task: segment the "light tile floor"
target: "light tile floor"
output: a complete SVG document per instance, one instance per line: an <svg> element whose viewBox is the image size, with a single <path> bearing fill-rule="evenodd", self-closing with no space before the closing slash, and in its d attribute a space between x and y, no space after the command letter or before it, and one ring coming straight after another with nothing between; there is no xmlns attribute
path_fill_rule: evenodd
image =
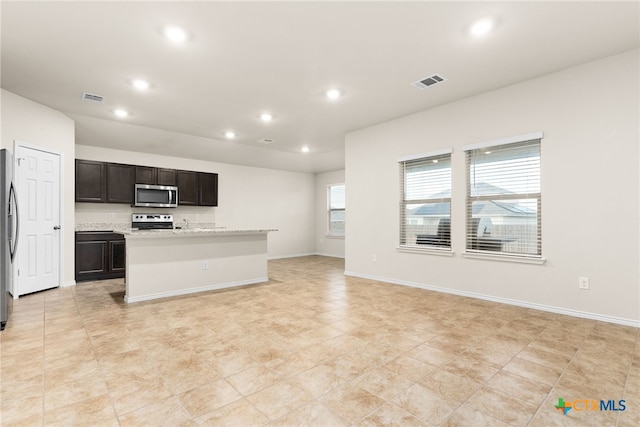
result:
<svg viewBox="0 0 640 427"><path fill-rule="evenodd" d="M123 303L123 281L95 282L28 295L17 300L7 328L1 335L1 425L177 426L182 425L287 426L291 425L332 426L352 425L447 426L640 426L640 345L638 329L344 276L343 260L315 256L269 261L270 283L236 289L132 304ZM561 396L566 402L578 399L626 400L626 411L579 411L580 406L564 415L553 407Z"/></svg>

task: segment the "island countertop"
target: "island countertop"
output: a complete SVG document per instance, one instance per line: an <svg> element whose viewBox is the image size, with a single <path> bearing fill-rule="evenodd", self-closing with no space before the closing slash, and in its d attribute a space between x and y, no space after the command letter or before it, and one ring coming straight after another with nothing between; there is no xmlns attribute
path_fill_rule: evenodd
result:
<svg viewBox="0 0 640 427"><path fill-rule="evenodd" d="M243 229L221 228L191 228L189 229L177 229L155 230L136 230L132 229L128 230L119 230L114 232L124 235L125 239L150 238L185 237L198 236L222 236L239 235L264 234L273 231L279 231L276 229Z"/></svg>

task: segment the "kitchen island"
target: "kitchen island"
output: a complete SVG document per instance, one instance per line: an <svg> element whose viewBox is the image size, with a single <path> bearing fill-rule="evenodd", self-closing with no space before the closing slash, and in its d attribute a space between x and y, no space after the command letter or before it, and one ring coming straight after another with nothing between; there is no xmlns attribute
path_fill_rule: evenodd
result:
<svg viewBox="0 0 640 427"><path fill-rule="evenodd" d="M278 230L270 229L176 229L174 230L155 230L121 231L125 238L126 248L125 302L129 303L258 283L268 281L267 262L267 232Z"/></svg>

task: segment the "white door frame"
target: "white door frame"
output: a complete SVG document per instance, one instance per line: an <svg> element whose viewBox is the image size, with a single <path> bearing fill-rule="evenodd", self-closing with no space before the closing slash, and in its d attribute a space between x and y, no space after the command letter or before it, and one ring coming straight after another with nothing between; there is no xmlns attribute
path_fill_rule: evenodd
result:
<svg viewBox="0 0 640 427"><path fill-rule="evenodd" d="M43 152L59 156L60 160L59 175L60 190L59 193L59 213L60 223L64 225L64 184L63 180L64 174L64 157L63 153L48 148L17 140L14 140L13 155L14 162L13 169L13 180L16 187L16 191L19 195L20 191L17 182L17 177L18 161L17 150L19 147ZM64 239L65 229L63 228L59 236L58 250L60 255L59 257L58 276L57 281L59 287L64 287L62 280L65 255L64 252ZM13 298L18 299L18 294L17 290L18 284L17 268L13 268L13 281L14 291ZM20 255L19 248L14 265L18 265L17 259ZM18 246L21 244L18 241Z"/></svg>

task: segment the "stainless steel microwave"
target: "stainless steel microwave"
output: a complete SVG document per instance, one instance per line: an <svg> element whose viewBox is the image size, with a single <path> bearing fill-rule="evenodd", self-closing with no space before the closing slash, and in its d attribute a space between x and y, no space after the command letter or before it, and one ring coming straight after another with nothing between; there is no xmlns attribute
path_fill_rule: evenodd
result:
<svg viewBox="0 0 640 427"><path fill-rule="evenodd" d="M157 207L161 208L174 207L178 207L178 188L175 186L165 186L141 184L135 184L134 199L134 206L139 207Z"/></svg>

